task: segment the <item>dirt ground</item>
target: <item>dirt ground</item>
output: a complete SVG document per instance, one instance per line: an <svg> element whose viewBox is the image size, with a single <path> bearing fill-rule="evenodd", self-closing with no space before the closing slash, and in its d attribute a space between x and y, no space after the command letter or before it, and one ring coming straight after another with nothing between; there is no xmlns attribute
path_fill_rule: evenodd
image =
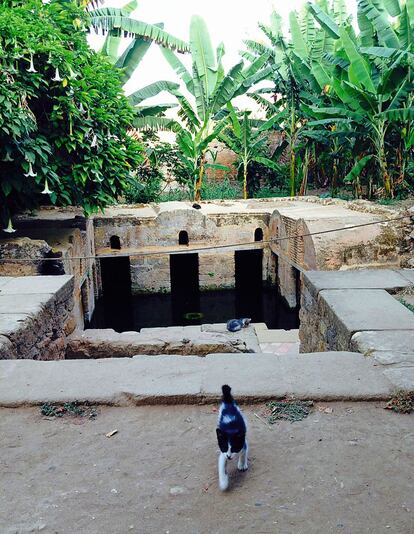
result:
<svg viewBox="0 0 414 534"><path fill-rule="evenodd" d="M217 415L211 406L102 408L96 420L66 418L51 420L40 417L38 409L0 410L0 534L36 532L51 533L113 534L124 533L153 534L223 534L241 532L250 534L407 533L414 533L414 416L396 414L383 410L381 403L332 403L332 414L316 410L304 421L295 423L281 422L270 428L253 415L262 409L258 406L244 408L249 421L250 470L241 474L231 464L231 489L224 495L217 489L215 425ZM118 433L109 439L104 434L118 428Z"/></svg>

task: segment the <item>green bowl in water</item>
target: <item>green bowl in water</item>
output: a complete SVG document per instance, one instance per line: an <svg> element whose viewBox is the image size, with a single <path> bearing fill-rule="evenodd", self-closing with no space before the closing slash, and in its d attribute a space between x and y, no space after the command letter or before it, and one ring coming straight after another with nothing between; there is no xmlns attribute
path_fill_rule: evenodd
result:
<svg viewBox="0 0 414 534"><path fill-rule="evenodd" d="M202 318L203 317L203 313L199 312L190 312L183 315L184 319L192 321L198 320Z"/></svg>

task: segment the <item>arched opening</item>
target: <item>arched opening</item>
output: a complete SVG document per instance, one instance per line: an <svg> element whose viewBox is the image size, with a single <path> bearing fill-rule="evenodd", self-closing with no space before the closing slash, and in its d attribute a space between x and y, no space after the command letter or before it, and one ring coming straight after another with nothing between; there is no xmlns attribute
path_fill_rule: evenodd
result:
<svg viewBox="0 0 414 534"><path fill-rule="evenodd" d="M179 236L179 245L188 245L189 243L189 239L187 231L180 231Z"/></svg>
<svg viewBox="0 0 414 534"><path fill-rule="evenodd" d="M121 244L119 236L114 236L116 235L110 237L110 248L120 250L121 248Z"/></svg>
<svg viewBox="0 0 414 534"><path fill-rule="evenodd" d="M258 228L255 230L254 237L255 242L258 242L263 241L263 230L260 228Z"/></svg>

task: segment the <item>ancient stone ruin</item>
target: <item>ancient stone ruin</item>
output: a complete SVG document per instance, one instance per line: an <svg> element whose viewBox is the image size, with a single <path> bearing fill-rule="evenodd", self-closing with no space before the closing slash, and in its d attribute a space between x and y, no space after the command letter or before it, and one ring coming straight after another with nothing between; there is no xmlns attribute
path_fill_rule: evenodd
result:
<svg viewBox="0 0 414 534"><path fill-rule="evenodd" d="M260 343L256 332L230 334L222 325L147 329L137 332L115 332L111 330L83 330L93 316L97 299L110 290L113 281L125 277L132 294L170 293L179 275L202 292L251 284L254 276L278 293L291 309L298 309L302 298L301 327L302 350L350 350L350 342L322 342L317 336L330 331L324 318L329 312L329 302L324 299L317 305L304 273L311 271L348 271L378 268L399 269L412 266L413 224L409 213L361 201L347 202L338 200L306 198L203 202L200 209L194 209L190 202L173 202L156 205L116 206L86 220L77 209L44 208L33 214L21 215L16 222L17 232L13 238L0 240L1 263L0 312L1 358L51 359L74 358L93 358L156 354L206 355L210 353L260 352ZM239 272L250 273L243 278Z"/></svg>

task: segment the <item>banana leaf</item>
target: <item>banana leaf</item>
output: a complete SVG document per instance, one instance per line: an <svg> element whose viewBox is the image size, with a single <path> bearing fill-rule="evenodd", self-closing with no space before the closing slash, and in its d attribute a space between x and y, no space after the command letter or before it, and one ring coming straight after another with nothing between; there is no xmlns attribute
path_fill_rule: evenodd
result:
<svg viewBox="0 0 414 534"><path fill-rule="evenodd" d="M307 2L307 8L312 14L321 26L332 38L336 39L340 38L339 28L335 21L324 12L316 3L314 4Z"/></svg>
<svg viewBox="0 0 414 534"><path fill-rule="evenodd" d="M154 97L163 91L167 91L171 92L179 88L179 84L167 81L160 81L148 85L136 91L127 97L132 105L136 105L148 98Z"/></svg>
<svg viewBox="0 0 414 534"><path fill-rule="evenodd" d="M126 70L122 73L122 82L125 83L129 80L135 70L145 55L151 45L151 41L147 41L141 38L135 38L128 46L122 55L118 59L115 64L116 68L121 68Z"/></svg>
<svg viewBox="0 0 414 534"><path fill-rule="evenodd" d="M173 69L182 80L186 86L187 90L194 95L194 91L193 80L191 75L183 64L172 51L166 48L161 48L161 51L167 61Z"/></svg>
<svg viewBox="0 0 414 534"><path fill-rule="evenodd" d="M190 25L190 48L193 62L199 81L202 86L202 91L208 101L216 86L217 80L217 69L216 60L209 34L205 21L200 16L193 16Z"/></svg>
<svg viewBox="0 0 414 534"><path fill-rule="evenodd" d="M375 155L371 154L361 158L344 178L344 182L349 183L355 181L356 178L359 177L362 171L366 166L368 163L374 156Z"/></svg>
<svg viewBox="0 0 414 534"><path fill-rule="evenodd" d="M399 48L399 40L390 23L387 16L380 3L376 2L376 6L372 0L359 0L358 6L359 5L363 14L364 14L371 23L377 34L380 44L393 48Z"/></svg>
<svg viewBox="0 0 414 534"><path fill-rule="evenodd" d="M105 33L113 29L118 29L136 37L141 37L155 42L165 47L182 52L189 52L189 46L186 42L171 35L155 25L136 20L126 16L121 9L117 8L108 7L94 10L89 13L89 24L96 29L102 29Z"/></svg>
<svg viewBox="0 0 414 534"><path fill-rule="evenodd" d="M343 46L350 61L350 65L348 71L350 81L360 87L362 86L370 92L375 93L375 88L371 78L368 66L364 58L358 51L355 45L352 41L346 29L342 27L339 30Z"/></svg>
<svg viewBox="0 0 414 534"><path fill-rule="evenodd" d="M289 16L290 26L290 31L292 39L292 45L295 52L303 59L308 58L308 47L302 34L298 20L295 12L290 12Z"/></svg>

